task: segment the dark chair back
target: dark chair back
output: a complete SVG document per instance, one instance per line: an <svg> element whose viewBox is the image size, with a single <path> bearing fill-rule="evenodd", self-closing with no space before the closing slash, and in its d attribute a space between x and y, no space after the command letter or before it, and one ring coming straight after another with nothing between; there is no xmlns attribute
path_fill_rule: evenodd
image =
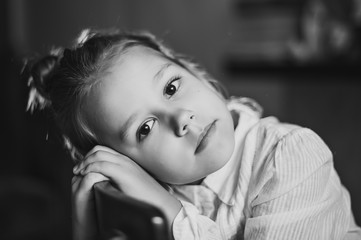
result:
<svg viewBox="0 0 361 240"><path fill-rule="evenodd" d="M105 181L94 184L95 201L98 225L101 237L102 240L169 240L170 237L165 216L159 209L154 206L127 196L120 191L115 189L109 182Z"/></svg>

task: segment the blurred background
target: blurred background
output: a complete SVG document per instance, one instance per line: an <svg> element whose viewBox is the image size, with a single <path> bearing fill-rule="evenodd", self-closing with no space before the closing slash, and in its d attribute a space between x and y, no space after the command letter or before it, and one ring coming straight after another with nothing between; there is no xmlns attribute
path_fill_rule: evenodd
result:
<svg viewBox="0 0 361 240"><path fill-rule="evenodd" d="M231 95L252 97L264 107L264 116L275 115L282 121L294 123L310 128L317 132L330 147L334 155L335 166L343 183L350 191L353 209L357 223L361 225L361 84L360 51L361 0L199 0L195 1L183 0L102 0L2 0L0 4L0 51L2 74L1 119L0 216L0 239L71 239L71 224L70 187L72 162L64 152L59 134L51 118L41 112L30 114L25 112L28 94L27 79L21 78L22 58L27 55L46 53L52 46L70 46L72 41L84 27L102 28L117 27L130 30L149 30L165 41L172 49L189 56L206 68L213 76L224 84Z"/></svg>

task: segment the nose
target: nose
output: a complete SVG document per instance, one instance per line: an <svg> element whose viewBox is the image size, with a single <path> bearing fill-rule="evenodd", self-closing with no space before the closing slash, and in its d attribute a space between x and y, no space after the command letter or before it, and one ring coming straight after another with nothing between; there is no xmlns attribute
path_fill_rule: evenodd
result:
<svg viewBox="0 0 361 240"><path fill-rule="evenodd" d="M193 111L187 110L179 110L174 113L174 120L175 134L180 137L185 135L188 133L189 129L189 125L192 124L193 120L195 119L195 115Z"/></svg>

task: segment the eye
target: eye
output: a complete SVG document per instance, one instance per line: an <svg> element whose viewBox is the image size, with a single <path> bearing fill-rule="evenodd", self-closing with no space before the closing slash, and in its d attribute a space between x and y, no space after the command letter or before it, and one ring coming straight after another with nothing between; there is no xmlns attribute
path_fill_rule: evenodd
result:
<svg viewBox="0 0 361 240"><path fill-rule="evenodd" d="M177 76L173 78L169 81L165 87L164 92L165 95L169 97L173 96L178 90L180 83L179 81L181 77L179 76Z"/></svg>
<svg viewBox="0 0 361 240"><path fill-rule="evenodd" d="M154 125L155 121L155 119L151 119L143 123L140 127L138 131L138 135L139 141L142 141L145 137L149 136L148 135L151 131Z"/></svg>

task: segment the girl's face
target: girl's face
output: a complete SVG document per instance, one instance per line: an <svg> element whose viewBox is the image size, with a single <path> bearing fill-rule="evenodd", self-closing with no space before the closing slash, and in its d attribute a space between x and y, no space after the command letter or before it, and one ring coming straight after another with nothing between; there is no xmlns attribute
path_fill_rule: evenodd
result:
<svg viewBox="0 0 361 240"><path fill-rule="evenodd" d="M184 184L196 181L221 168L229 159L234 149L234 132L232 118L223 98L207 83L198 79L185 69L165 58L155 51L144 47L133 47L118 60L99 84L92 89L84 106L85 116L91 127L102 143L131 158L157 179L164 182L174 184Z"/></svg>

